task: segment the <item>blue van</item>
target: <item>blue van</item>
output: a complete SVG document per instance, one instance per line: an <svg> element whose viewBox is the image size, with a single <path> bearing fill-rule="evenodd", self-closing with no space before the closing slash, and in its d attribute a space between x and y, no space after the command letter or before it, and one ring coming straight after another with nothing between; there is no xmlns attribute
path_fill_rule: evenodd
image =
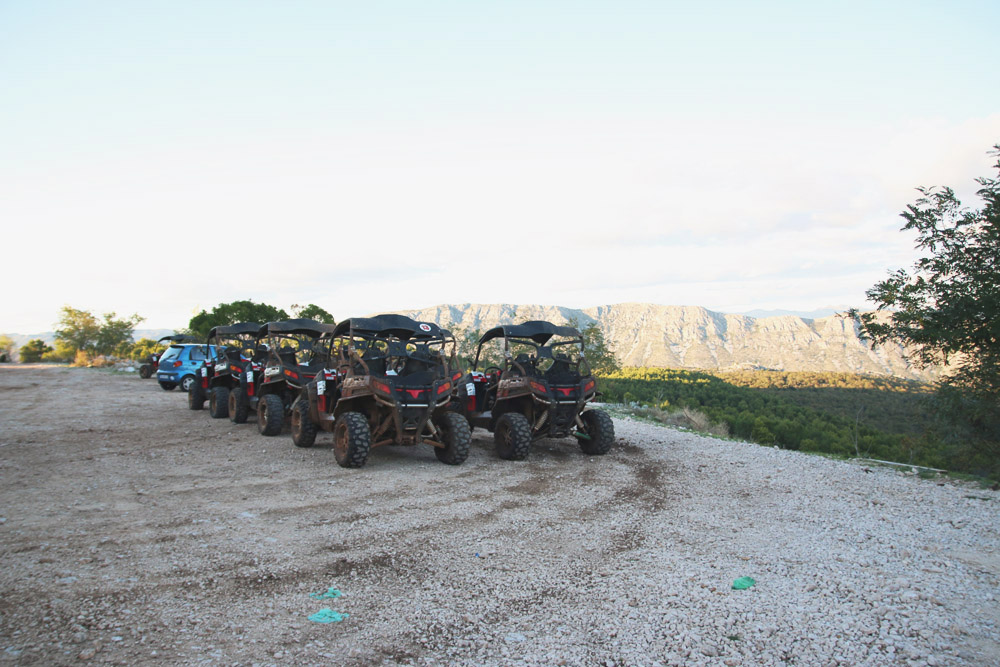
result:
<svg viewBox="0 0 1000 667"><path fill-rule="evenodd" d="M173 390L179 385L184 392L188 391L198 375L208 356L214 357L215 347L195 344L172 344L160 357L157 372L157 378L162 390Z"/></svg>

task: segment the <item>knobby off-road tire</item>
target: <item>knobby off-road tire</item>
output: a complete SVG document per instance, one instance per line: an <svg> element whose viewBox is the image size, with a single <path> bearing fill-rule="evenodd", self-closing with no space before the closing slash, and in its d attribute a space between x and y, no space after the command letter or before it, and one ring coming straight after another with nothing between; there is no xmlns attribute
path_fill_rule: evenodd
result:
<svg viewBox="0 0 1000 667"><path fill-rule="evenodd" d="M229 416L229 396L230 392L228 388L223 386L219 386L211 389L209 404L209 409L211 417L216 418L225 418Z"/></svg>
<svg viewBox="0 0 1000 667"><path fill-rule="evenodd" d="M166 391L170 391L174 390L177 386L177 384L172 382L159 381L159 384L162 389Z"/></svg>
<svg viewBox="0 0 1000 667"><path fill-rule="evenodd" d="M312 422L309 412L309 404L305 401L300 399L293 404L291 414L291 435L295 446L306 448L314 445L317 434L317 426Z"/></svg>
<svg viewBox="0 0 1000 667"><path fill-rule="evenodd" d="M180 385L182 391L188 392L197 382L197 378L193 375L186 375L181 378Z"/></svg>
<svg viewBox="0 0 1000 667"><path fill-rule="evenodd" d="M337 418L334 428L334 452L337 463L342 467L349 468L359 468L365 465L371 448L371 435L368 423L363 414L356 412L344 412Z"/></svg>
<svg viewBox="0 0 1000 667"><path fill-rule="evenodd" d="M257 421L259 433L266 436L273 436L279 434L283 425L284 409L284 405L280 397L275 394L268 394L260 398L257 408Z"/></svg>
<svg viewBox="0 0 1000 667"><path fill-rule="evenodd" d="M152 369L150 365L146 364L142 364L139 368L139 374L142 379L147 379L151 377L152 373Z"/></svg>
<svg viewBox="0 0 1000 667"><path fill-rule="evenodd" d="M188 390L188 407L192 410L203 410L206 398L204 389L201 385L200 381L193 381Z"/></svg>
<svg viewBox="0 0 1000 667"><path fill-rule="evenodd" d="M523 460L528 457L531 445L531 429L528 419L520 413L509 412L504 414L498 419L494 433L495 445L498 456L503 459L510 460Z"/></svg>
<svg viewBox="0 0 1000 667"><path fill-rule="evenodd" d="M610 416L602 410L589 410L581 414L581 419L585 426L585 432L591 439L577 438L581 450L587 455L603 455L609 452L614 442L614 425Z"/></svg>
<svg viewBox="0 0 1000 667"><path fill-rule="evenodd" d="M451 465L460 465L468 458L471 442L471 431L467 418L456 412L446 411L440 415L437 426L441 435L441 440L445 446L444 448L434 447L435 454L440 462Z"/></svg>
<svg viewBox="0 0 1000 667"><path fill-rule="evenodd" d="M237 386L230 391L228 399L228 413L230 418L233 423L242 424L248 420L249 410L249 401L243 386Z"/></svg>

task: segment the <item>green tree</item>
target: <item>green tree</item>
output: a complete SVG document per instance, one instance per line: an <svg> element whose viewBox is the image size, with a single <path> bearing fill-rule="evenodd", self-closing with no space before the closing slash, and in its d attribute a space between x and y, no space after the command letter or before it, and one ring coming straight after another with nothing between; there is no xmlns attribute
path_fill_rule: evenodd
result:
<svg viewBox="0 0 1000 667"><path fill-rule="evenodd" d="M606 340L596 321L584 326L575 320L571 320L570 325L580 330L584 341L584 349L586 358L595 374L599 375L617 372L621 367L610 344Z"/></svg>
<svg viewBox="0 0 1000 667"><path fill-rule="evenodd" d="M56 340L64 343L75 350L92 351L100 333L101 325L98 319L89 311L75 309L67 305L62 308L59 320L56 325Z"/></svg>
<svg viewBox="0 0 1000 667"><path fill-rule="evenodd" d="M43 353L42 357L42 361L51 362L68 362L73 361L78 350L65 341L57 339L54 343L54 349L50 351Z"/></svg>
<svg viewBox="0 0 1000 667"><path fill-rule="evenodd" d="M19 354L21 363L36 363L40 361L43 355L55 351L43 341L39 339L32 339L19 348Z"/></svg>
<svg viewBox="0 0 1000 667"><path fill-rule="evenodd" d="M144 319L136 314L119 319L114 312L104 314L101 320L89 311L76 309L65 305L61 310L60 318L56 325L56 348L54 352L63 358L69 350L82 352L88 355L102 354L111 355L122 343L131 343L135 326Z"/></svg>
<svg viewBox="0 0 1000 667"><path fill-rule="evenodd" d="M134 328L145 319L136 314L120 319L116 319L116 314L114 312L103 315L103 321L100 326L93 350L98 354L109 355L113 354L122 347L131 344Z"/></svg>
<svg viewBox="0 0 1000 667"><path fill-rule="evenodd" d="M865 293L876 306L876 312L849 311L864 335L877 345L895 341L909 347L920 364L951 363L951 372L936 388L940 406L952 417L973 429L977 446L997 452L1000 439L1000 143L989 153L996 158L997 177L975 179L980 187L977 194L984 204L979 210L963 207L951 188L917 188L922 195L901 214L906 222L902 229L917 233L916 247L925 253L909 271L900 268Z"/></svg>
<svg viewBox="0 0 1000 667"><path fill-rule="evenodd" d="M14 351L16 344L10 337L4 335L0 335L0 361L5 362L12 360Z"/></svg>
<svg viewBox="0 0 1000 667"><path fill-rule="evenodd" d="M296 304L292 305L291 309L294 317L299 318L306 318L311 319L328 324L336 324L333 315L318 305L311 303L305 306L300 306Z"/></svg>
<svg viewBox="0 0 1000 667"><path fill-rule="evenodd" d="M289 319L288 313L282 309L262 303L256 303L251 300L242 300L217 305L209 312L202 310L189 321L188 330L190 334L200 338L205 338L213 327L217 326L242 322L258 322L262 324L272 321L277 321Z"/></svg>
<svg viewBox="0 0 1000 667"><path fill-rule="evenodd" d="M132 359L138 361L146 361L151 354L155 353L159 353L165 350L167 346L148 338L142 338L132 345L128 355Z"/></svg>

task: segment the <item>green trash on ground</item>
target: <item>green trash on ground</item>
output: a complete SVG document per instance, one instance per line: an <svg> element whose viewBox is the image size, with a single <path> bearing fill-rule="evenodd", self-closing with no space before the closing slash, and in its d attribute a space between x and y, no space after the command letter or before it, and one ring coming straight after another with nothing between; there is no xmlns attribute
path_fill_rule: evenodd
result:
<svg viewBox="0 0 1000 667"><path fill-rule="evenodd" d="M347 618L349 614L336 612L328 608L324 608L307 618L311 621L319 623L328 623L339 622Z"/></svg>
<svg viewBox="0 0 1000 667"><path fill-rule="evenodd" d="M732 589L737 590L743 590L747 589L751 587L756 583L754 579L750 577L741 577L733 581Z"/></svg>
<svg viewBox="0 0 1000 667"><path fill-rule="evenodd" d="M327 591L323 592L322 591L311 593L310 592L309 596L314 599L324 599L339 598L343 595L338 589L331 587Z"/></svg>

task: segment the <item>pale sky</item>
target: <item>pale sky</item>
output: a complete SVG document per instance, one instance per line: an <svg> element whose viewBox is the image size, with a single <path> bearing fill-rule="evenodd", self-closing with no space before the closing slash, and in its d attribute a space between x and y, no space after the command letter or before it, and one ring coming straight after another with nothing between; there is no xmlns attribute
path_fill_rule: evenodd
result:
<svg viewBox="0 0 1000 667"><path fill-rule="evenodd" d="M1000 2L582 2L192 2L0 1L0 221L3 231L1 332L33 333L52 329L61 306L147 317L141 328L182 328L197 310L246 297L282 307L313 302L340 318L449 303L541 303L581 308L624 301L698 306L726 312L865 304L865 289L915 258L899 212L916 198L915 186L950 185L976 207L974 177L993 174L988 149L1000 141Z"/></svg>

